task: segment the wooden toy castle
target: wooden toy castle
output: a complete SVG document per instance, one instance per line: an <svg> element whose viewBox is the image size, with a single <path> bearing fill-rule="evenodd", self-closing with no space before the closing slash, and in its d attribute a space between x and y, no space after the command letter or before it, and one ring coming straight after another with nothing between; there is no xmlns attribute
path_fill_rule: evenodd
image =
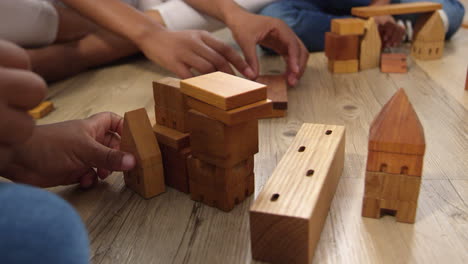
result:
<svg viewBox="0 0 468 264"><path fill-rule="evenodd" d="M423 162L425 150L425 140L423 128L404 90L400 89L383 108L371 125L369 139L369 150L367 164L367 170L365 178L365 188L362 211L362 217L380 218L382 214L389 214L396 215L397 222L414 223L415 219L423 166Z"/></svg>

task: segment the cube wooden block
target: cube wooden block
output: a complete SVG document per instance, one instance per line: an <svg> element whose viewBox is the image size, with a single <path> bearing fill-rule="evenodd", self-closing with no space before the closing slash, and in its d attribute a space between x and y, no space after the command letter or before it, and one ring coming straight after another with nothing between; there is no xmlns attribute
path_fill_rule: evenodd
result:
<svg viewBox="0 0 468 264"><path fill-rule="evenodd" d="M288 87L287 82L285 76L281 75L262 75L257 78L256 82L264 84L267 86L267 95L268 99L272 101L273 105L273 109L278 110L286 110L288 107Z"/></svg>
<svg viewBox="0 0 468 264"><path fill-rule="evenodd" d="M181 150L189 147L190 145L190 136L188 133L184 133L180 132L177 130L169 128L158 124L154 124L153 129L154 133L160 145L162 144L172 148L176 150Z"/></svg>
<svg viewBox="0 0 468 264"><path fill-rule="evenodd" d="M359 51L360 41L358 35L341 35L334 33L330 32L326 32L325 39L325 53L329 60L335 61L352 60L358 60L359 56Z"/></svg>
<svg viewBox="0 0 468 264"><path fill-rule="evenodd" d="M272 100L264 100L251 104L241 107L226 111L211 105L190 97L187 97L187 103L189 107L212 118L222 122L227 125L235 125L246 122L259 119L264 116L272 114L273 109Z"/></svg>
<svg viewBox="0 0 468 264"><path fill-rule="evenodd" d="M366 170L369 172L382 172L394 174L401 174L421 177L422 173L424 156L418 155L413 155L393 153L383 152L369 151Z"/></svg>
<svg viewBox="0 0 468 264"><path fill-rule="evenodd" d="M354 73L359 71L359 61L357 60L351 60L337 61L329 60L328 63L328 68L330 72L335 73Z"/></svg>
<svg viewBox="0 0 468 264"><path fill-rule="evenodd" d="M187 166L187 160L191 153L190 148L186 148L181 150L177 150L163 144L160 144L164 167L165 184L168 186L185 193L189 193L189 176Z"/></svg>
<svg viewBox="0 0 468 264"><path fill-rule="evenodd" d="M152 83L155 103L155 111L157 123L183 132L187 132L186 121L186 113L188 109L186 104L184 95L180 92L180 80L173 78L167 77Z"/></svg>
<svg viewBox="0 0 468 264"><path fill-rule="evenodd" d="M54 106L52 102L48 101L44 101L34 108L28 111L29 115L30 115L35 119L40 119L44 117L54 110Z"/></svg>
<svg viewBox="0 0 468 264"><path fill-rule="evenodd" d="M181 81L181 91L185 94L196 99L224 110L229 110L267 99L267 90L265 85L221 72L216 72L207 74Z"/></svg>
<svg viewBox="0 0 468 264"><path fill-rule="evenodd" d="M443 55L443 54L445 43L444 41L434 42L428 42L416 41L412 43L411 54L414 58L422 60L429 60L440 59Z"/></svg>
<svg viewBox="0 0 468 264"><path fill-rule="evenodd" d="M365 20L364 20L357 18L342 18L340 19L333 19L331 23L331 32L341 35L364 35Z"/></svg>
<svg viewBox="0 0 468 264"><path fill-rule="evenodd" d="M184 133L188 132L187 121L187 113L181 112L177 112L167 108L162 108L155 106L155 110L156 120L157 124L171 128L179 131Z"/></svg>
<svg viewBox="0 0 468 264"><path fill-rule="evenodd" d="M381 72L386 73L407 73L408 71L407 59L407 55L405 54L387 53L385 53L381 55Z"/></svg>
<svg viewBox="0 0 468 264"><path fill-rule="evenodd" d="M229 168L250 157L258 152L258 121L254 120L232 126L228 126L220 121L211 118L194 110L190 110L188 116L188 121L190 133L190 142L193 155L199 159L222 168Z"/></svg>

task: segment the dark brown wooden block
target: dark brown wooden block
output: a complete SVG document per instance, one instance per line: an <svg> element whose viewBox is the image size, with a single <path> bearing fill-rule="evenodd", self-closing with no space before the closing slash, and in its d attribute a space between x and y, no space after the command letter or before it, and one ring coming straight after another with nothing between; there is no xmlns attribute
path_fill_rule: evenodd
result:
<svg viewBox="0 0 468 264"><path fill-rule="evenodd" d="M183 133L177 130L173 129L158 124L154 124L153 129L154 133L160 145L162 144L170 147L176 150L181 150L190 146L190 135L187 133Z"/></svg>
<svg viewBox="0 0 468 264"><path fill-rule="evenodd" d="M190 148L186 148L181 150L177 150L163 144L160 144L164 167L164 171L165 181L166 185L180 191L185 193L189 193L189 179L187 167L187 158L190 156L191 152Z"/></svg>
<svg viewBox="0 0 468 264"><path fill-rule="evenodd" d="M358 35L340 35L331 32L327 32L325 39L325 53L329 60L358 60L359 56L359 50L360 44Z"/></svg>

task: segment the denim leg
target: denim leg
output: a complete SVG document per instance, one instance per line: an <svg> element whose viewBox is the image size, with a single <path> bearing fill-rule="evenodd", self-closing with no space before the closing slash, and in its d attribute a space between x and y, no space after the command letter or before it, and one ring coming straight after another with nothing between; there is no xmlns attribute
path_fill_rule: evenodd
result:
<svg viewBox="0 0 468 264"><path fill-rule="evenodd" d="M430 0L433 2L437 2L443 4L443 9L447 15L449 22L449 29L446 35L446 39L450 39L459 29L462 23L464 18L465 12L464 6L457 0ZM410 20L414 26L419 15L415 14L405 15L396 16L396 18L404 20ZM425 0L392 0L392 3L403 3L420 2Z"/></svg>
<svg viewBox="0 0 468 264"><path fill-rule="evenodd" d="M82 264L89 263L89 244L86 230L78 214L69 204L57 196L44 190L23 185L8 183L0 183L0 263L17 264L42 263L55 264L63 263L72 264Z"/></svg>

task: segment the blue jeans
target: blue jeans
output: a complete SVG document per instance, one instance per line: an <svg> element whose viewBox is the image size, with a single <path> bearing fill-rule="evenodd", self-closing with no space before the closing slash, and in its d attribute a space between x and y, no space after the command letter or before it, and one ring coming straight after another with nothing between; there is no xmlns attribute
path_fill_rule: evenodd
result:
<svg viewBox="0 0 468 264"><path fill-rule="evenodd" d="M7 183L0 183L0 263L11 264L21 264L40 263L57 264L61 263L74 264L80 264L89 263L89 244L86 230L78 214L67 202L55 195L44 190L17 184Z"/></svg>
<svg viewBox="0 0 468 264"><path fill-rule="evenodd" d="M337 18L349 17L351 13L351 8L358 6L366 6L370 4L370 0L281 0L268 5L259 14L275 17L281 19L290 26L304 43L309 51L324 51L324 40L325 32L330 31L331 20ZM445 38L449 39L459 29L464 17L465 11L463 5L457 0L430 0L434 2L438 2L443 4L443 8L449 19L449 29ZM418 15L413 15L397 16L398 19L411 20L414 26L417 19ZM392 0L392 3L403 3L423 1L425 0Z"/></svg>

